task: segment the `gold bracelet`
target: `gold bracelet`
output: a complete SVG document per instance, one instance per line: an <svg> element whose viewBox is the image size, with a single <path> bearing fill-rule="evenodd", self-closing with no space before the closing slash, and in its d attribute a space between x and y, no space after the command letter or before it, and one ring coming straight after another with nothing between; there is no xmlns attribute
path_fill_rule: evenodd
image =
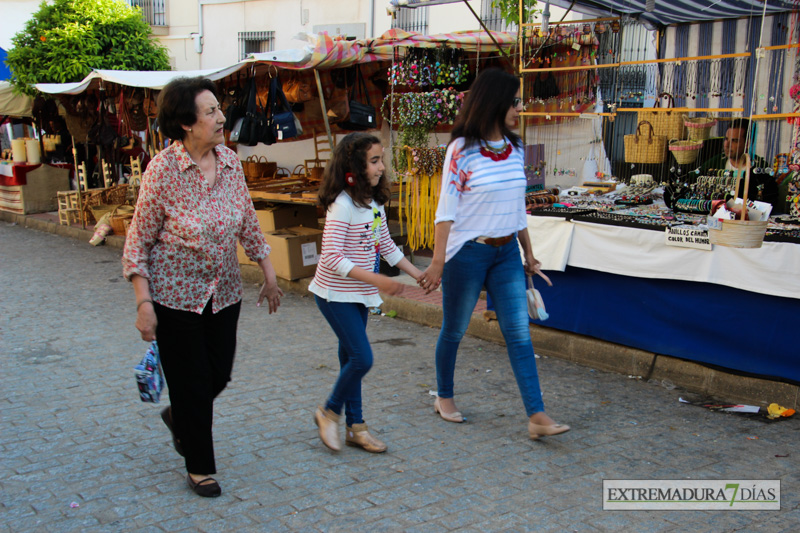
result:
<svg viewBox="0 0 800 533"><path fill-rule="evenodd" d="M137 305L136 309L138 313L138 311L142 304L146 303L150 302L149 303L153 304L153 301L150 299L143 299L143 300L137 303Z"/></svg>

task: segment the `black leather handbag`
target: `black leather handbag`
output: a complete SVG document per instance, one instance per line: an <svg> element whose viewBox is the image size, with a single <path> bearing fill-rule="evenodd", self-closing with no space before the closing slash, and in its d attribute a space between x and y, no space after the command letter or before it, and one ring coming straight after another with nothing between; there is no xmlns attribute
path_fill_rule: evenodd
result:
<svg viewBox="0 0 800 533"><path fill-rule="evenodd" d="M269 123L266 115L264 114L263 109L257 102L256 97L256 92L255 78L251 78L248 82L247 106L244 116L238 119L235 123L231 132L230 141L249 146L254 146L261 142L268 144L273 144L274 136L270 143L270 133Z"/></svg>
<svg viewBox="0 0 800 533"><path fill-rule="evenodd" d="M376 108L370 104L369 97L365 82L358 66L356 66L356 80L351 90L349 102L349 116L337 125L344 130L359 131L373 129L377 127L376 118ZM366 103L362 103L359 99L363 99ZM359 91L362 95L359 97Z"/></svg>
<svg viewBox="0 0 800 533"><path fill-rule="evenodd" d="M244 87L240 87L237 82L235 86L229 87L226 91L223 101L227 105L224 110L226 118L224 129L229 131L233 131L235 124L239 119L244 117L246 110L246 91Z"/></svg>

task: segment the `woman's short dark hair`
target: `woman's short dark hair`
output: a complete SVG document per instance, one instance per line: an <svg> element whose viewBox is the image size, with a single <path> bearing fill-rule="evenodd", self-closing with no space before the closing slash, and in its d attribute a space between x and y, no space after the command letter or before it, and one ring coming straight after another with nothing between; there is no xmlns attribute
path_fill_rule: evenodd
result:
<svg viewBox="0 0 800 533"><path fill-rule="evenodd" d="M385 172L376 186L372 187L366 174L367 166L367 152L376 144L381 144L380 139L372 134L364 132L353 132L338 141L332 156L325 169L319 192L320 203L325 210L332 204L343 190L348 190L354 203L361 207L368 207L369 200L374 199L379 206L385 204L390 198L391 193L388 178ZM352 187L346 183L346 173L354 173L355 183Z"/></svg>
<svg viewBox="0 0 800 533"><path fill-rule="evenodd" d="M168 83L160 92L157 103L158 109L158 123L161 133L172 140L183 140L187 133L182 126L190 126L196 123L198 110L195 101L197 95L204 91L210 91L216 98L216 85L211 81L202 77L179 77Z"/></svg>
<svg viewBox="0 0 800 533"><path fill-rule="evenodd" d="M506 116L520 87L520 81L516 76L497 68L490 68L482 71L472 84L455 121L451 136L451 142L457 138L463 137L467 146L485 141L494 133L496 128L517 147L521 147L521 140L519 136L508 128L505 123Z"/></svg>

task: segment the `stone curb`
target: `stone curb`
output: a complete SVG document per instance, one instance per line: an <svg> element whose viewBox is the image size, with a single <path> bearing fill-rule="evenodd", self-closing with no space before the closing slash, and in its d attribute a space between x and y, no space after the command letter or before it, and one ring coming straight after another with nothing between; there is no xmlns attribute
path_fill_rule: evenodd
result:
<svg viewBox="0 0 800 533"><path fill-rule="evenodd" d="M766 406L773 402L787 408L800 409L800 387L794 384L741 375L712 368L696 363L620 345L589 337L531 324L531 334L535 342L537 354L566 360L588 367L630 376L636 379L661 381L667 387L675 386L696 393L735 402ZM435 305L384 295L384 309L397 311L397 318L436 328L442 324L442 308ZM60 225L49 221L0 210L0 220L32 229L88 242L93 234L93 230ZM481 314L473 314L467 333L480 339L503 344L503 338L496 320L487 321ZM310 278L291 281L278 279L278 284L283 290L307 296ZM251 265L242 265L243 282L259 284L263 278L259 268ZM108 236L106 246L122 249L125 243L122 236Z"/></svg>

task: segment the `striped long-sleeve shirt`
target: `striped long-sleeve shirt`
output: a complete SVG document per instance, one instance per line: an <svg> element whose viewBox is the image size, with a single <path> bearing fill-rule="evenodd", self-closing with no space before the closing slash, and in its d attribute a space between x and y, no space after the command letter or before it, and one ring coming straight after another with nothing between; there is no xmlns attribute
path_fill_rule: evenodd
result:
<svg viewBox="0 0 800 533"><path fill-rule="evenodd" d="M525 195L526 180L522 152L514 146L507 160L495 161L482 155L478 144L464 149L464 138L458 138L450 144L447 151L442 174L442 184L435 222L453 221L447 243L446 261L450 260L466 242L481 236L492 237L503 237L526 228ZM501 149L508 140L488 143L492 148Z"/></svg>
<svg viewBox="0 0 800 533"><path fill-rule="evenodd" d="M395 265L403 258L403 254L391 239L386 222L386 217L383 206L379 206L372 200L369 208L356 206L347 192L342 192L328 209L323 235L321 253L315 276L309 286L311 292L329 301L362 303L368 307L379 306L382 302L377 288L369 284L347 277L352 268L356 266L369 271L375 271L377 255L382 256L391 266Z"/></svg>

